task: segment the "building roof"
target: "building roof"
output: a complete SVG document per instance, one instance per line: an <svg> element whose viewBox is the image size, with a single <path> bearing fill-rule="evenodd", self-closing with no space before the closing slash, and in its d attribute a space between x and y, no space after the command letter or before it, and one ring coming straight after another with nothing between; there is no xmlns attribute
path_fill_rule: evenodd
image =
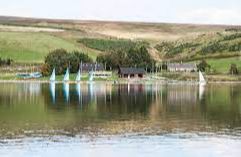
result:
<svg viewBox="0 0 241 157"><path fill-rule="evenodd" d="M104 71L105 70L103 64L95 63L84 63L80 66L83 66L81 67L83 71L93 71L91 70L100 71Z"/></svg>
<svg viewBox="0 0 241 157"><path fill-rule="evenodd" d="M168 65L167 63L167 68L170 69L196 69L197 68L196 64L192 63L169 63Z"/></svg>
<svg viewBox="0 0 241 157"><path fill-rule="evenodd" d="M129 74L127 75L132 74L145 74L145 72L146 74L145 69L141 68L119 68L119 73L122 74Z"/></svg>

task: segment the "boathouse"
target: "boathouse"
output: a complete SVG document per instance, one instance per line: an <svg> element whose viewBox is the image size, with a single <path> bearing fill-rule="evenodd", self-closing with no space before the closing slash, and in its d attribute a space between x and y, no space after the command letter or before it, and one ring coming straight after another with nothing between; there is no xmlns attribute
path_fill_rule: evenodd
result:
<svg viewBox="0 0 241 157"><path fill-rule="evenodd" d="M119 68L119 69L118 73L120 78L143 78L145 74L146 73L144 68Z"/></svg>
<svg viewBox="0 0 241 157"><path fill-rule="evenodd" d="M167 70L170 72L195 72L197 71L197 67L196 64L192 63L170 63L168 64L167 65Z"/></svg>

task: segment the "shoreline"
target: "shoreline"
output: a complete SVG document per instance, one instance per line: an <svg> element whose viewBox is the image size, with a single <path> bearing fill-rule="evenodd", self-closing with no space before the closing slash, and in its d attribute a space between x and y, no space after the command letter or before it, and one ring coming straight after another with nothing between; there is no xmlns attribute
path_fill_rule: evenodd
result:
<svg viewBox="0 0 241 157"><path fill-rule="evenodd" d="M114 84L199 84L198 81L189 81L173 80L170 79L166 80L133 80L127 81L129 80L125 80L113 81L115 80L97 81L99 80L91 82L87 81L78 81L80 82L72 81L67 81L69 82L61 81L56 81L52 82L47 80L0 80L0 83L34 83L49 84L53 83L58 84L62 84L66 83L71 84L88 84L93 83L93 84L97 83L97 84L101 83ZM221 84L219 83L226 84L241 84L241 81L208 81L207 84Z"/></svg>

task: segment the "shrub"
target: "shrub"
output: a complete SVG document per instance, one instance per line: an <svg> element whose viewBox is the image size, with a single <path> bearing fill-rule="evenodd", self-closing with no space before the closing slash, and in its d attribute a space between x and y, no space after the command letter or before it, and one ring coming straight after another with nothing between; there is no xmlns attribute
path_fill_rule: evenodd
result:
<svg viewBox="0 0 241 157"><path fill-rule="evenodd" d="M239 73L238 69L236 64L231 64L229 72L231 75L238 75Z"/></svg>
<svg viewBox="0 0 241 157"><path fill-rule="evenodd" d="M4 59L0 58L0 66L10 66L12 64L13 60L9 58L8 59Z"/></svg>
<svg viewBox="0 0 241 157"><path fill-rule="evenodd" d="M241 33L237 33L233 34L224 36L223 40L225 41L228 40L233 40L239 38L241 38Z"/></svg>
<svg viewBox="0 0 241 157"><path fill-rule="evenodd" d="M41 67L41 71L43 76L48 76L50 73L51 68L50 67L48 64L43 64Z"/></svg>
<svg viewBox="0 0 241 157"><path fill-rule="evenodd" d="M198 70L204 72L205 72L211 68L211 66L204 60L202 60L197 66Z"/></svg>

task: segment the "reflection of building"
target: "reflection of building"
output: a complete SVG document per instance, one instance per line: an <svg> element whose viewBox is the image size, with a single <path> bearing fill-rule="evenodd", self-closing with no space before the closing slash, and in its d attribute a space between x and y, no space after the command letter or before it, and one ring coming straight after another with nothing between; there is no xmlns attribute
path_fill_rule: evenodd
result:
<svg viewBox="0 0 241 157"><path fill-rule="evenodd" d="M197 96L198 94L198 90L197 86L193 85L170 85L172 86L168 86L167 91L167 101L168 105L189 105L196 104L197 100L198 100Z"/></svg>
<svg viewBox="0 0 241 157"><path fill-rule="evenodd" d="M118 71L119 77L124 78L143 78L145 74L145 70L142 68L119 68L119 73Z"/></svg>
<svg viewBox="0 0 241 157"><path fill-rule="evenodd" d="M171 72L193 72L197 71L197 67L196 64L190 63L169 63L171 64L167 64L167 70Z"/></svg>

